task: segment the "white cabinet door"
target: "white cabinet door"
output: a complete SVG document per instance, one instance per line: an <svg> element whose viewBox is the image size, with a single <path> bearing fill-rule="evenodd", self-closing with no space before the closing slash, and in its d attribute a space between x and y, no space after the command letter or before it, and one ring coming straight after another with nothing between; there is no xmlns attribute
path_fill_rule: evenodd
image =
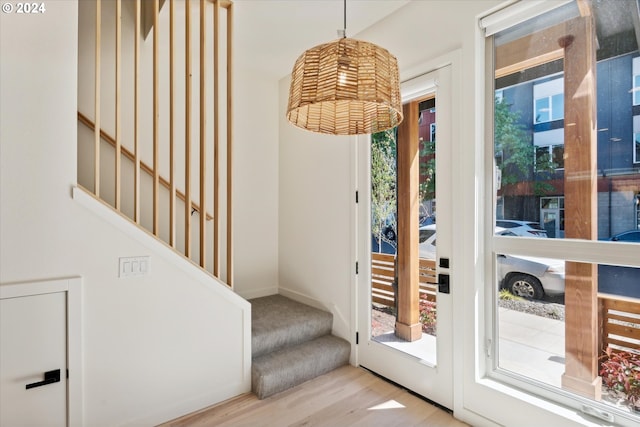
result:
<svg viewBox="0 0 640 427"><path fill-rule="evenodd" d="M45 426L50 427L67 425L67 328L66 322L67 292L56 292L55 293L0 299L0 426ZM38 386L45 378L46 372L60 369L60 381ZM35 385L30 388L25 387L30 384Z"/></svg>

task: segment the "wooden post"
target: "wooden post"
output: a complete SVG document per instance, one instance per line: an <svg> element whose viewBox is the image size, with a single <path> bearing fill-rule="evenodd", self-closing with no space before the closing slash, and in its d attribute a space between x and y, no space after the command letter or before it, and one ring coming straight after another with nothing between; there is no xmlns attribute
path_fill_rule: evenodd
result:
<svg viewBox="0 0 640 427"><path fill-rule="evenodd" d="M398 203L397 216L397 278L398 284L397 299L397 317L395 327L395 335L406 341L415 341L422 338L422 329L419 320L419 258L418 231L419 140L418 127L418 102L412 102L403 106L404 119L399 128L397 146L397 188L403 189L397 196Z"/></svg>
<svg viewBox="0 0 640 427"><path fill-rule="evenodd" d="M589 15L566 22L566 35L557 41L564 50L564 83L565 183L565 206L572 211L565 221L565 237L570 238L597 240L597 191L596 76L595 27L593 16ZM599 400L601 395L601 380L597 371L598 342L597 265L590 263L566 262L565 279L565 372L562 378L562 387L587 397Z"/></svg>

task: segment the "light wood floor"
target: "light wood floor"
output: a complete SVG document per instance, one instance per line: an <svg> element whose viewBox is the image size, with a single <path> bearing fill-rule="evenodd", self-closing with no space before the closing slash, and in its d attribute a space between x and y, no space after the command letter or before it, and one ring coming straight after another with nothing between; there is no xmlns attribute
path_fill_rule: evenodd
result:
<svg viewBox="0 0 640 427"><path fill-rule="evenodd" d="M326 426L330 427L353 426L403 426L462 427L467 425L455 419L448 413L393 385L363 369L350 366L345 366L294 388L263 400L258 400L254 394L247 394L162 425L163 427L230 426L264 427L271 426Z"/></svg>

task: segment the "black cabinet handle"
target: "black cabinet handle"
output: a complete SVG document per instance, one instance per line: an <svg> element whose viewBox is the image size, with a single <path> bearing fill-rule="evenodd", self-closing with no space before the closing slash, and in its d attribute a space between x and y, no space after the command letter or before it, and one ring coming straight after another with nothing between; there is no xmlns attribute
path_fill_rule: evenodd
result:
<svg viewBox="0 0 640 427"><path fill-rule="evenodd" d="M44 381L28 384L26 385L26 389L29 389L46 385L58 382L60 382L60 369L49 371L44 373Z"/></svg>

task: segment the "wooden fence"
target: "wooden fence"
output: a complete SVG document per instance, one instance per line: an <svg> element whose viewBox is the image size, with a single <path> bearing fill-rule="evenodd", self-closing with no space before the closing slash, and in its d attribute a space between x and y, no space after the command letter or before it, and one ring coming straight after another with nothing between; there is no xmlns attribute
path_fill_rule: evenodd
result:
<svg viewBox="0 0 640 427"><path fill-rule="evenodd" d="M372 253L372 302L389 307L395 307L395 296L394 283L396 274L395 271L395 259L394 255L379 253ZM435 260L420 259L419 270L419 276L420 300L436 302L437 286L437 281Z"/></svg>
<svg viewBox="0 0 640 427"><path fill-rule="evenodd" d="M640 351L640 302L622 297L605 294L598 294L599 312L599 319L600 327L599 336L600 350L603 352L609 346L616 350L636 352Z"/></svg>

